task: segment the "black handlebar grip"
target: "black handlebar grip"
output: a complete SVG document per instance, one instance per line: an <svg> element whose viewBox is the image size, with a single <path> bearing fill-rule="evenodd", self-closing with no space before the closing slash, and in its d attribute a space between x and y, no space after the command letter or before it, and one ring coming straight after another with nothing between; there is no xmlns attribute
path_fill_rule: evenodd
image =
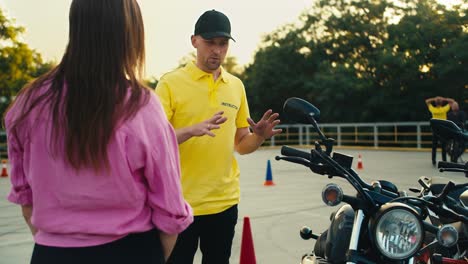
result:
<svg viewBox="0 0 468 264"><path fill-rule="evenodd" d="M311 154L307 152L303 151L293 148L286 146L282 146L281 150L281 154L285 156L298 157L303 158L309 161L311 160Z"/></svg>
<svg viewBox="0 0 468 264"><path fill-rule="evenodd" d="M468 166L465 164L452 163L452 162L439 161L438 164L438 168L449 168L464 169L468 169Z"/></svg>

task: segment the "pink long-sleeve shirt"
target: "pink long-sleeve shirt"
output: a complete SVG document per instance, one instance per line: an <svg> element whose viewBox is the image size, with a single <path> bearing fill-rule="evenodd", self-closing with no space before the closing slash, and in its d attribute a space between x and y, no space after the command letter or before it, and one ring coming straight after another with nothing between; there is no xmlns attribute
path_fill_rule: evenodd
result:
<svg viewBox="0 0 468 264"><path fill-rule="evenodd" d="M111 166L110 171L102 171L98 173L91 169L74 170L65 160L63 147L55 152L51 150L50 140L62 142L63 138L50 139L51 115L47 105L41 113L41 107L36 107L18 129L18 137L13 136L10 126L23 107L20 99L6 115L6 124L9 158L11 165L11 179L12 187L8 199L16 204L33 206L32 223L38 230L34 238L37 244L62 247L78 247L98 245L110 242L123 237L130 233L142 232L155 228L170 234L180 233L193 221L192 210L183 198L181 190L178 146L174 131L168 121L157 97L151 92L149 103L142 107L135 116L118 127L108 146L108 158ZM50 87L46 84L38 93L44 92Z"/></svg>

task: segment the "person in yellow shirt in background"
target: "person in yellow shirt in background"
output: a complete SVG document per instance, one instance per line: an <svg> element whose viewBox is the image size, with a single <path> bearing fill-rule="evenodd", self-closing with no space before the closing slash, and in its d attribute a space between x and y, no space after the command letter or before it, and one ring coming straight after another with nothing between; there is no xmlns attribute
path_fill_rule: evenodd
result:
<svg viewBox="0 0 468 264"><path fill-rule="evenodd" d="M439 96L434 97L426 99L425 101L428 108L432 115L432 118L436 119L440 119L447 120L447 112L450 112L451 106L455 101L451 98L446 98ZM445 143L439 139L436 135L433 134L432 141L432 164L436 166L436 154L437 150L438 142L440 142L442 151L442 160L446 162L446 154Z"/></svg>
<svg viewBox="0 0 468 264"><path fill-rule="evenodd" d="M156 88L156 92L159 96L169 121L174 126L179 146L182 174L182 185L184 197L193 208L195 220L178 238L174 249L167 263L176 264L188 264L192 263L199 244L202 254L202 264L228 264L238 215L237 205L240 197L239 178L240 172L234 153L247 154L257 150L265 140L281 132L281 129L274 129L279 123L278 114L268 110L257 123L250 118L245 89L241 80L227 72L221 65L225 58L232 37L230 21L225 14L215 10L210 10L202 14L196 23L194 33L191 37L191 43L197 52L196 61L189 63L185 66L163 75Z"/></svg>

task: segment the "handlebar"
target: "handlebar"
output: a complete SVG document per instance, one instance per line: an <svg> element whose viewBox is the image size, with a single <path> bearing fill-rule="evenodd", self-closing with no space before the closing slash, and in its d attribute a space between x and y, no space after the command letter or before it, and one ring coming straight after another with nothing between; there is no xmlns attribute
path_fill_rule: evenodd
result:
<svg viewBox="0 0 468 264"><path fill-rule="evenodd" d="M311 160L311 154L307 152L303 151L293 148L286 146L282 146L281 150L281 154L285 156L294 157L299 157L305 159L309 161Z"/></svg>
<svg viewBox="0 0 468 264"><path fill-rule="evenodd" d="M337 176L335 175L344 176L339 173L338 168L334 168L334 163L337 163L327 156L312 152L310 153L286 146L281 147L281 154L285 156L277 156L275 160L284 160L295 163L300 164L309 168L315 173L322 175ZM468 217L466 217L468 210L458 204L455 200L455 202L447 196L451 191L457 188L455 184L451 181L445 185L441 193L435 197L430 198L428 206L435 212L440 215L463 221L464 222L468 222ZM368 188L371 186L363 182L355 172L351 170L346 172L349 178L348 181L358 190L365 191L361 188ZM387 191L381 193L390 198L395 198L399 196ZM439 166L448 166L453 167L453 163L446 163L442 162ZM317 160L320 159L320 162L314 162L312 158L314 155ZM445 203L450 210L443 208L442 204ZM375 199L368 197L372 200Z"/></svg>
<svg viewBox="0 0 468 264"><path fill-rule="evenodd" d="M447 196L446 199L446 206L458 214L459 214L465 217L465 223L468 223L468 209L467 209L458 201L454 199L449 196Z"/></svg>
<svg viewBox="0 0 468 264"><path fill-rule="evenodd" d="M463 223L468 223L468 209L466 209L457 201L449 196L447 195L451 192L463 185L457 185L453 182L449 181L444 187L442 191L436 196L427 196L425 200L428 200L430 203L427 204L429 208L437 214L441 216L453 219L465 222ZM451 210L448 210L442 206L444 205Z"/></svg>
<svg viewBox="0 0 468 264"><path fill-rule="evenodd" d="M310 153L286 146L282 146L281 151L282 156L276 156L274 160L283 160L305 166L312 170L314 173L322 175L331 175L335 174L330 166L323 164L317 164L312 162L312 157L311 153Z"/></svg>
<svg viewBox="0 0 468 264"><path fill-rule="evenodd" d="M437 215L456 220L457 221L461 221L468 224L468 217L462 214L455 212L451 210L447 210L441 206L434 205L436 206L429 206L429 208L437 214Z"/></svg>
<svg viewBox="0 0 468 264"><path fill-rule="evenodd" d="M370 189L370 185L365 183L353 170L345 168L336 161L320 148L320 146L316 141L315 147L310 154L304 151L298 150L284 145L281 149L281 153L286 156L277 156L275 160L284 160L304 165L310 168L315 174L328 175L329 178L336 176L344 178L351 184L369 205L374 204L374 200L365 190L365 188Z"/></svg>
<svg viewBox="0 0 468 264"><path fill-rule="evenodd" d="M453 172L461 172L465 173L465 177L468 177L468 162L464 164L461 164L449 162L444 162L442 161L438 163L438 167L440 172L446 172L444 171Z"/></svg>
<svg viewBox="0 0 468 264"><path fill-rule="evenodd" d="M450 169L454 168L459 169L468 169L468 163L464 164L455 163L451 162L439 161L438 163L438 167L439 169L444 168Z"/></svg>
<svg viewBox="0 0 468 264"><path fill-rule="evenodd" d="M317 174L323 175L336 176L337 174L336 170L331 166L327 164L322 163L322 159L320 162L313 162L321 158L317 155L316 157L312 152L310 153L300 150L287 146L282 146L281 151L282 156L276 156L275 159L278 160L284 160L295 163L303 165L307 167Z"/></svg>

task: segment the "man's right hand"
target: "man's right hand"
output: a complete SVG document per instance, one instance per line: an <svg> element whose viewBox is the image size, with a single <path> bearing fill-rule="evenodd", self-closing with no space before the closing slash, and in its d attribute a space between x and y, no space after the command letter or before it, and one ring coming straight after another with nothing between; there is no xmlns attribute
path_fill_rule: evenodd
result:
<svg viewBox="0 0 468 264"><path fill-rule="evenodd" d="M176 134L178 143L180 144L195 136L198 137L206 135L214 137L215 135L211 130L220 128L220 125L227 121L227 117L223 117L224 111L220 111L215 113L212 117L204 121L191 126L178 129L175 130Z"/></svg>
<svg viewBox="0 0 468 264"><path fill-rule="evenodd" d="M224 123L227 119L226 117L222 116L225 112L221 111L214 114L213 117L195 125L191 126L191 130L192 136L198 136L208 135L215 138L215 134L210 130L219 129L220 125Z"/></svg>

